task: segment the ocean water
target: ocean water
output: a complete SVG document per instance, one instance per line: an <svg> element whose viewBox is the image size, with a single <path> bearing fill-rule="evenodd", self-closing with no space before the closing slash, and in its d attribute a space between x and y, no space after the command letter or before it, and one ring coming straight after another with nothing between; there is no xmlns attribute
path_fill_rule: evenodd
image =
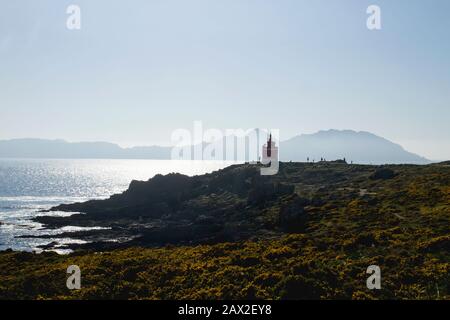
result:
<svg viewBox="0 0 450 320"><path fill-rule="evenodd" d="M132 180L147 180L157 174L165 174L176 172L192 176L211 172L226 167L233 162L211 161L142 160L88 160L4 159L0 159L0 250L10 249L26 251L42 251L38 246L56 242L61 246L67 243L82 243L81 240L70 238L61 239L57 238L40 239L32 238L17 238L26 235L53 235L64 232L82 230L80 227L67 226L61 229L52 230L46 229L38 223L32 222L31 219L39 215L70 215L71 213L56 212L48 213L38 212L60 204L107 198L113 194L126 190ZM55 250L60 253L68 253L65 249Z"/></svg>

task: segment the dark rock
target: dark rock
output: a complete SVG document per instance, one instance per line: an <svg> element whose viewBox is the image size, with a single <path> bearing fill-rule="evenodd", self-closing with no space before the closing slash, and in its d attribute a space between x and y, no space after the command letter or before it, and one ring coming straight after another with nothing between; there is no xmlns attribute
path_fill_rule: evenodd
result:
<svg viewBox="0 0 450 320"><path fill-rule="evenodd" d="M295 196L295 197L282 206L279 213L279 225L284 231L289 232L300 232L304 230L308 219L307 213L305 211L304 207L310 204L310 200Z"/></svg>
<svg viewBox="0 0 450 320"><path fill-rule="evenodd" d="M68 244L67 248L98 250L131 246L160 246L170 244L194 244L244 240L269 237L282 232L304 232L309 219L326 210L336 209L341 198L339 190L348 186L350 181L367 181L367 177L378 167L368 166L349 166L338 163L328 163L321 165L294 163L280 163L280 173L272 176L262 176L258 165L234 165L209 174L191 177L179 174L158 175L147 181L133 181L125 192L112 196L108 199L61 205L50 210L77 212L69 217L43 216L37 217L33 220L42 223L44 227L56 229L65 226L96 227L107 227L102 230L79 231L74 233L63 233L59 236L85 240L88 244ZM388 175L377 173L376 177L391 177L392 173ZM298 190L302 197L294 194Z"/></svg>
<svg viewBox="0 0 450 320"><path fill-rule="evenodd" d="M394 178L396 175L396 173L392 170L388 168L381 168L377 169L370 177L372 180L386 180Z"/></svg>

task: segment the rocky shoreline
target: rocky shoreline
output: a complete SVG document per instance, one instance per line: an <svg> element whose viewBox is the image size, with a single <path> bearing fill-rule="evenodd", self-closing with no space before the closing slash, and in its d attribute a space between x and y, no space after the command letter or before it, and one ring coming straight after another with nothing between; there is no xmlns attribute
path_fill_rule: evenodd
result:
<svg viewBox="0 0 450 320"><path fill-rule="evenodd" d="M302 163L281 163L279 173L273 176L260 176L260 166L250 164L234 165L210 174L191 177L179 174L158 175L147 181L132 181L128 189L105 200L94 200L82 203L64 204L50 209L49 211L76 212L70 216L40 216L33 219L48 229L56 229L67 226L88 227L100 227L104 229L69 232L46 236L22 236L51 239L70 238L85 241L86 243L68 243L62 249L81 250L79 249L98 250L122 248L134 246L153 247L169 245L187 245L210 244L265 238L292 232L303 232L307 227L310 220L327 214L330 209L336 208L353 200L367 201L373 205L377 203L376 190L379 181L395 179L401 171L427 169L433 166L384 166L350 165L341 160L336 162ZM52 250L57 243L53 243L41 247L46 250Z"/></svg>
<svg viewBox="0 0 450 320"><path fill-rule="evenodd" d="M102 226L108 229L75 231L48 237L50 243L42 248L48 251L38 254L8 250L0 252L0 298L6 299L336 299L449 299L450 267L450 168L447 163L422 166L407 165L385 166L368 166L325 162L321 163L282 163L278 175L261 177L257 166L244 165L234 166L206 175L190 177L175 174L155 177L145 182L132 182L128 190L107 200L61 205L51 210L83 213L65 217L37 217L49 228L74 225L81 226ZM67 266L76 264L83 270L82 290L66 290ZM367 268L372 265L382 266L383 290L366 290ZM76 252L65 255L48 252L62 247L56 242L71 243L66 238L83 239L88 242L67 244Z"/></svg>
<svg viewBox="0 0 450 320"><path fill-rule="evenodd" d="M91 249L96 250L120 248L131 246L142 246L151 247L172 244L188 245L205 244L244 240L261 236L265 237L280 233L272 221L260 214L261 201L280 202L280 198L292 195L294 187L259 175L259 167L250 165L230 167L207 175L190 177L179 174L158 175L146 182L132 181L127 191L104 200L97 200L79 203L61 205L50 209L50 211L77 212L69 217L41 216L32 219L42 224L48 229L58 229L66 226L89 227L100 227L108 229L71 232L65 232L57 235L39 236L39 238L73 238L83 240L87 244L67 244L64 249ZM44 249L51 249L52 245L46 245Z"/></svg>

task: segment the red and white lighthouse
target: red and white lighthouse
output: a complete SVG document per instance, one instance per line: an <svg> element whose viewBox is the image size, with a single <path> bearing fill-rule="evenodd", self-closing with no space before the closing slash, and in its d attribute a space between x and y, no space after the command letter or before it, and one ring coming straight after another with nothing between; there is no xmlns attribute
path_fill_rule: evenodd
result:
<svg viewBox="0 0 450 320"><path fill-rule="evenodd" d="M275 143L272 139L272 135L270 132L269 138L266 144L263 145L262 150L262 163L269 163L272 161L278 161L278 148Z"/></svg>

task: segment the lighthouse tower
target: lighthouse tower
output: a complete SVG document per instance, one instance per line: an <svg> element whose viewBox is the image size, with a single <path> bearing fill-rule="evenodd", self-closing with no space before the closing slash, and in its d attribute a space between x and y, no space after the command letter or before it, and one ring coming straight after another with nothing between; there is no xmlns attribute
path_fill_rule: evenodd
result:
<svg viewBox="0 0 450 320"><path fill-rule="evenodd" d="M269 163L272 161L278 161L278 148L275 143L272 139L272 135L270 133L267 143L263 145L262 152L262 162L265 163Z"/></svg>

